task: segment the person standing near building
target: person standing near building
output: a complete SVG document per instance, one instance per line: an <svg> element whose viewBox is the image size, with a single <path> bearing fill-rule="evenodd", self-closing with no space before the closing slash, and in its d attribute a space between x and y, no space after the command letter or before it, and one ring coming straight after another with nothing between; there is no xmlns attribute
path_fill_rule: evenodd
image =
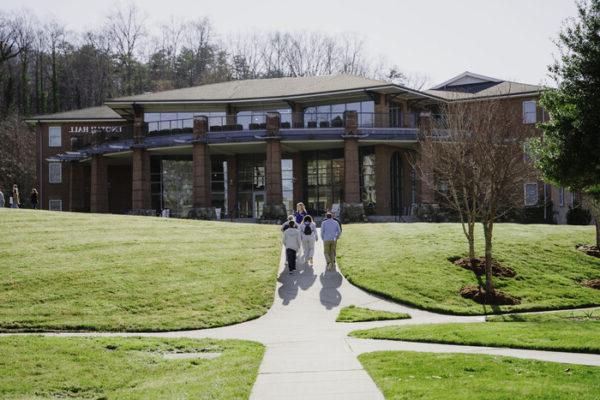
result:
<svg viewBox="0 0 600 400"><path fill-rule="evenodd" d="M38 203L38 193L36 189L37 188L33 188L30 195L30 200L32 209L37 209Z"/></svg>
<svg viewBox="0 0 600 400"><path fill-rule="evenodd" d="M331 212L327 212L326 219L322 222L321 227L321 237L323 241L324 247L324 251L327 264L326 270L335 270L336 260L336 252L337 240L341 233L340 227L337 221L334 220Z"/></svg>
<svg viewBox="0 0 600 400"><path fill-rule="evenodd" d="M303 259L305 265L313 265L313 260L315 243L318 239L316 225L313 221L311 215L306 215L303 220L302 224L300 225L299 229L301 233L302 247Z"/></svg>
<svg viewBox="0 0 600 400"><path fill-rule="evenodd" d="M5 206L5 200L3 192L0 189L0 208L4 208Z"/></svg>
<svg viewBox="0 0 600 400"><path fill-rule="evenodd" d="M12 199L11 208L19 208L20 200L19 192L17 184L15 184L13 185L12 194Z"/></svg>
<svg viewBox="0 0 600 400"><path fill-rule="evenodd" d="M297 204L296 211L294 214L296 224L300 225L303 221L304 217L308 214L306 210L305 205L301 202Z"/></svg>
<svg viewBox="0 0 600 400"><path fill-rule="evenodd" d="M289 228L284 231L283 236L283 244L286 250L286 257L289 273L292 274L296 269L296 263L297 253L301 246L301 235L300 230L296 229L296 225L294 221L289 221Z"/></svg>

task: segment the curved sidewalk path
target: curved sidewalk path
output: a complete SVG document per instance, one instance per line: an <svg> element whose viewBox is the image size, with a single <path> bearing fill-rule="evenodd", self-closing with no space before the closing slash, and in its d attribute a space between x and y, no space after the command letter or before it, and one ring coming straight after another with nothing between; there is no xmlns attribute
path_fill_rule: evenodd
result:
<svg viewBox="0 0 600 400"><path fill-rule="evenodd" d="M285 267L283 253L280 264L279 276L273 305L267 314L255 320L231 326L203 330L151 333L60 333L56 335L85 336L138 336L237 339L258 341L266 345L266 351L250 398L254 400L285 399L340 399L383 400L383 395L357 359L358 354L372 351L393 350L489 354L550 361L600 366L600 355L583 354L482 347L349 338L347 334L352 330L392 325L462 322L484 322L485 316L467 317L444 315L411 308L379 298L353 286L338 272L326 272L322 241L318 241L315 249L314 268L301 265L295 274L289 275ZM349 305L361 306L375 309L409 313L412 319L355 323L335 323L340 308Z"/></svg>

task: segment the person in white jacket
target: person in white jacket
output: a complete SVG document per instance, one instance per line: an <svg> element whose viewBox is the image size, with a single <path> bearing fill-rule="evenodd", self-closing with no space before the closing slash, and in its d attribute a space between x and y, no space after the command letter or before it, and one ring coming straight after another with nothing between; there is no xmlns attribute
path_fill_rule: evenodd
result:
<svg viewBox="0 0 600 400"><path fill-rule="evenodd" d="M318 241L317 228L315 223L310 215L306 215L303 219L303 221L299 228L301 235L303 258L305 265L313 265L313 261L315 242Z"/></svg>
<svg viewBox="0 0 600 400"><path fill-rule="evenodd" d="M289 221L289 228L284 231L282 239L283 244L286 250L286 258L290 275L296 270L296 262L297 252L301 246L301 234L299 230L298 230L294 221Z"/></svg>

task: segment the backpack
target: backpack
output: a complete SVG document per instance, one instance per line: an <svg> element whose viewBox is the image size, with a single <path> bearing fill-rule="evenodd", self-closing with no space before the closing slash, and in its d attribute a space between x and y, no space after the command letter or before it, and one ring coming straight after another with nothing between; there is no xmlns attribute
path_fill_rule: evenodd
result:
<svg viewBox="0 0 600 400"><path fill-rule="evenodd" d="M312 235L312 229L310 225L311 224L305 224L305 227L303 232L305 236L306 234L307 236Z"/></svg>

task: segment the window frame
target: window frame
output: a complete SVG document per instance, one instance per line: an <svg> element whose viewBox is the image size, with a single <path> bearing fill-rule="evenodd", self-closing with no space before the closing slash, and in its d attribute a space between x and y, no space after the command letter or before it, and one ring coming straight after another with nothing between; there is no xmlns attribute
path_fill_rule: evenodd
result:
<svg viewBox="0 0 600 400"><path fill-rule="evenodd" d="M559 203L559 207L564 207L565 205L565 191L564 187L559 187L558 190Z"/></svg>
<svg viewBox="0 0 600 400"><path fill-rule="evenodd" d="M61 184L62 182L62 163L60 162L49 162L48 165L48 183L51 184ZM53 166L58 168L58 177L57 179L53 179L53 175L52 170ZM53 172L56 173L56 171Z"/></svg>
<svg viewBox="0 0 600 400"><path fill-rule="evenodd" d="M49 126L48 129L48 147L53 148L62 147L62 127L60 126ZM53 133L55 136L58 129L58 135L53 137Z"/></svg>
<svg viewBox="0 0 600 400"><path fill-rule="evenodd" d="M524 194L524 205L527 207L535 206L539 204L539 184L536 182L527 182L523 184ZM529 203L528 200L527 193L527 189L528 185L535 185L536 201L533 203Z"/></svg>
<svg viewBox="0 0 600 400"><path fill-rule="evenodd" d="M522 102L522 115L523 123L526 124L533 124L537 123L537 102L534 100L528 100ZM526 106L533 104L533 111L528 110L527 111ZM529 120L528 116L533 116L533 118Z"/></svg>
<svg viewBox="0 0 600 400"><path fill-rule="evenodd" d="M63 210L63 206L62 199L49 199L48 204L48 210L51 211L61 211ZM58 207L54 207L52 206L53 202L54 204L58 204Z"/></svg>

